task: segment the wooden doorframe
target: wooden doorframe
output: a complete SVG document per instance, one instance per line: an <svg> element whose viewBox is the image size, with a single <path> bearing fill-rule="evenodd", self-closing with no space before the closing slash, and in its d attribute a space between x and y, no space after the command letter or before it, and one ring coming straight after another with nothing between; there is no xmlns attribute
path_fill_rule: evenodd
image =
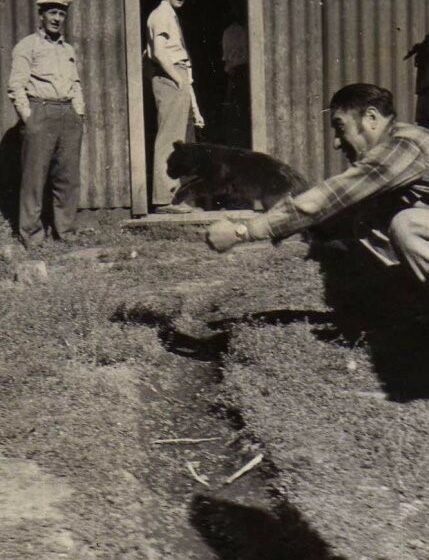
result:
<svg viewBox="0 0 429 560"><path fill-rule="evenodd" d="M124 0L125 30L127 73L128 117L131 196L131 213L135 216L147 214L148 210L147 191L147 174L145 140L145 132L143 102L143 80L142 55L140 9L140 0Z"/></svg>
<svg viewBox="0 0 429 560"><path fill-rule="evenodd" d="M252 147L252 149L258 151L266 153L268 149L267 122L266 95L266 81L265 64L266 66L264 43L265 38L264 25L264 0L248 0L248 23L249 45L250 84L251 104Z"/></svg>
<svg viewBox="0 0 429 560"><path fill-rule="evenodd" d="M148 194L143 99L144 92L142 63L141 24L140 0L124 0L126 53L127 65L128 118L131 196L131 211L133 215L145 215L148 211ZM263 152L268 151L267 129L265 57L264 42L264 2L260 0L248 0L249 52L250 74L251 108L252 144L253 150Z"/></svg>

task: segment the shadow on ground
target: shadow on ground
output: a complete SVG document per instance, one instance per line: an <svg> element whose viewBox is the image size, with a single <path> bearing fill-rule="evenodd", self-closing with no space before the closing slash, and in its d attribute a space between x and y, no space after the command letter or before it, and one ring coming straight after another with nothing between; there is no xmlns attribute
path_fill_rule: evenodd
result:
<svg viewBox="0 0 429 560"><path fill-rule="evenodd" d="M185 333L175 328L172 317L152 310L138 308L124 316L120 308L111 320L137 322L158 328L159 336L167 350L182 356L204 361L219 362L228 350L229 342L234 325L250 322L258 322L270 324L287 324L298 321L306 321L314 326L314 333L322 340L349 346L365 343L371 355L375 371L385 392L390 400L402 402L429 397L429 375L427 365L429 361L429 316L425 307L429 300L412 278L408 278L400 267L379 270L373 263L368 263L361 254L332 252L318 249L312 252L311 257L320 261L325 280L326 301L333 311L277 309L208 322L204 333Z"/></svg>
<svg viewBox="0 0 429 560"><path fill-rule="evenodd" d="M322 338L336 339L340 335L347 344L354 345L359 341L366 343L371 355L374 368L385 391L391 400L403 402L419 398L429 398L429 376L427 364L429 363L429 347L427 343L429 335L429 295L402 267L396 266L388 268L382 267L361 249L355 247L343 253L318 246L312 248L311 257L319 260L324 276L326 302L334 311L334 330L319 330L318 335Z"/></svg>
<svg viewBox="0 0 429 560"><path fill-rule="evenodd" d="M0 212L9 223L13 231L17 232L18 216L19 192L21 173L21 164L20 160L21 146L21 125L17 123L5 133L0 142Z"/></svg>
<svg viewBox="0 0 429 560"><path fill-rule="evenodd" d="M326 544L315 531L311 530L297 510L291 506L286 504L276 511L271 513L256 507L245 506L225 500L207 496L198 495L193 498L191 510L191 522L198 530L205 541L216 553L220 560L295 560L344 560L330 553Z"/></svg>

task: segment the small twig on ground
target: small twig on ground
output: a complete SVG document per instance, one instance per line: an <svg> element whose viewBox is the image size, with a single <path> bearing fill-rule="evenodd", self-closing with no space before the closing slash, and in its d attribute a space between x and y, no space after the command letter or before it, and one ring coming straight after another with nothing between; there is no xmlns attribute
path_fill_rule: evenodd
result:
<svg viewBox="0 0 429 560"><path fill-rule="evenodd" d="M244 435L240 433L236 435L235 435L226 443L226 447L230 447L232 446L245 436Z"/></svg>
<svg viewBox="0 0 429 560"><path fill-rule="evenodd" d="M163 444L197 444L207 442L219 441L222 438L218 437L212 437L208 438L181 438L161 439L155 440L151 443L158 445Z"/></svg>
<svg viewBox="0 0 429 560"><path fill-rule="evenodd" d="M186 465L193 479L194 479L201 484L209 488L210 488L210 486L208 482L207 483L208 477L204 475L199 475L195 469L196 468L194 467L199 465L199 463L192 462L186 461Z"/></svg>
<svg viewBox="0 0 429 560"><path fill-rule="evenodd" d="M259 464L260 464L264 457L262 453L260 454L259 454L240 469L237 471L235 473L225 480L225 484L230 484L232 483L240 477L254 468Z"/></svg>

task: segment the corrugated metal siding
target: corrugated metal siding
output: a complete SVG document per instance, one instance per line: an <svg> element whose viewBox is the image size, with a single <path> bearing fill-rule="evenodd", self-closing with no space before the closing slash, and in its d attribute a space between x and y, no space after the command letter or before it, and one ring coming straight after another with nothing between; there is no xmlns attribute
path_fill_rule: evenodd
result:
<svg viewBox="0 0 429 560"><path fill-rule="evenodd" d="M326 0L323 4L324 99L325 105L329 104L330 96L339 88L351 82L371 82L390 89L394 96L399 119L413 122L415 113L415 72L412 58L406 61L402 60L411 47L424 39L428 29L429 6L426 0ZM329 114L325 116L326 170L328 175L340 171L344 165L339 154L330 147L332 143L332 134L329 129Z"/></svg>
<svg viewBox="0 0 429 560"><path fill-rule="evenodd" d="M10 70L12 49L17 42L30 33L37 27L37 12L34 6L34 3L27 0L0 0L0 133L1 137L11 127L16 123L16 115L12 105L7 96L7 86Z"/></svg>
<svg viewBox="0 0 429 560"><path fill-rule="evenodd" d="M81 172L81 208L130 207L130 191L127 104L125 40L123 1L117 0L75 0L70 11L67 38L76 48L87 107L87 122L82 151ZM7 82L10 70L11 50L18 40L35 30L37 26L37 14L32 0L0 0L0 74L1 100L0 131L2 135L17 120L6 94Z"/></svg>
<svg viewBox="0 0 429 560"><path fill-rule="evenodd" d="M415 106L415 70L412 59L404 61L404 56L413 45L422 41L429 30L429 2L424 0L300 0L265 0L264 6L265 22L266 92L268 152L301 169L311 181L340 171L344 165L342 157L331 148L333 138L329 122L329 113L320 111L328 106L331 95L338 89L348 83L364 81L378 84L392 90L400 119L414 122Z"/></svg>
<svg viewBox="0 0 429 560"><path fill-rule="evenodd" d="M77 51L81 69L81 77L84 89L88 120L82 155L82 184L81 207L118 207L130 205L129 151L128 142L127 100L125 40L123 1L116 0L75 0L71 12L70 28L69 36Z"/></svg>
<svg viewBox="0 0 429 560"><path fill-rule="evenodd" d="M323 100L321 47L322 43L322 16L319 0L265 0L264 10L265 18L266 90L268 148L269 153L301 170L309 179L315 181L323 174L324 165L323 142L323 125L321 114Z"/></svg>

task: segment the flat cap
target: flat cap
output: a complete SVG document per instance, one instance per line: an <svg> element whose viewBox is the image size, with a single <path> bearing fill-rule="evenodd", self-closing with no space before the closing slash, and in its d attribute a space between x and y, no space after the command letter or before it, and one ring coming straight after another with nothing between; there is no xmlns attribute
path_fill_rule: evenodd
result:
<svg viewBox="0 0 429 560"><path fill-rule="evenodd" d="M36 0L36 2L37 6L41 6L49 4L59 5L68 8L70 4L71 4L73 0Z"/></svg>

